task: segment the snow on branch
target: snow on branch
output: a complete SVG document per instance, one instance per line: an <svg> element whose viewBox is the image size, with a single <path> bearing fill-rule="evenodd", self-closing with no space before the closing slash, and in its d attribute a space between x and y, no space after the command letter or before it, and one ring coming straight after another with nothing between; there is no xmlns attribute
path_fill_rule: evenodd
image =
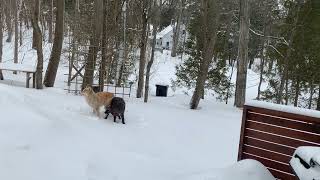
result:
<svg viewBox="0 0 320 180"><path fill-rule="evenodd" d="M284 45L285 43L288 47L289 44L285 39L284 37L268 36L264 35L257 32L250 28L248 29L254 34L258 36L265 37L269 38L276 39L284 41Z"/></svg>
<svg viewBox="0 0 320 180"><path fill-rule="evenodd" d="M284 56L277 48L272 45L268 44L268 46L275 50L280 56L284 58Z"/></svg>

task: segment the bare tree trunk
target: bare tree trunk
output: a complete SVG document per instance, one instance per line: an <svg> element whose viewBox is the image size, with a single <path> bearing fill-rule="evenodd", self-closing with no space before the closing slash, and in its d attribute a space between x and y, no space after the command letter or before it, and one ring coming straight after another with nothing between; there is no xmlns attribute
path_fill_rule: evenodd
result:
<svg viewBox="0 0 320 180"><path fill-rule="evenodd" d="M53 37L53 0L50 0L49 5L48 25L49 34L48 35L48 42L51 43L52 43Z"/></svg>
<svg viewBox="0 0 320 180"><path fill-rule="evenodd" d="M267 30L267 27L266 20L268 11L266 9L264 12L264 29L263 31L264 35L261 40L261 44L262 46L260 54L261 55L260 60L261 58L260 67L260 73L258 89L257 100L260 100L261 92L261 87L263 79L263 75L266 56L265 54L266 42L266 36L270 35L269 34L269 27ZM269 40L267 40L267 45L269 44Z"/></svg>
<svg viewBox="0 0 320 180"><path fill-rule="evenodd" d="M319 84L318 97L317 102L317 106L316 110L320 111L320 86Z"/></svg>
<svg viewBox="0 0 320 180"><path fill-rule="evenodd" d="M288 80L289 76L287 74L285 82L285 105L288 105L289 101L289 78Z"/></svg>
<svg viewBox="0 0 320 180"><path fill-rule="evenodd" d="M180 34L182 21L183 7L184 9L183 5L184 3L183 1L185 0L179 0L178 4L179 10L178 9L178 14L176 22L176 25L174 25L173 33L174 31L173 37L173 41L171 55L172 57L176 57L179 43L180 38Z"/></svg>
<svg viewBox="0 0 320 180"><path fill-rule="evenodd" d="M106 75L106 65L107 57L106 59L107 53L107 46L108 48L107 41L107 4L105 0L103 2L103 9L104 7L103 14L102 33L101 50L101 54L102 54L100 67L99 72L99 90L102 92L104 89L104 83Z"/></svg>
<svg viewBox="0 0 320 180"><path fill-rule="evenodd" d="M0 63L2 62L3 46L3 3L0 3ZM3 80L4 79L3 76L1 69L0 71L0 80Z"/></svg>
<svg viewBox="0 0 320 180"><path fill-rule="evenodd" d="M95 13L96 15L94 20L94 29L93 34L90 41L89 53L88 58L86 64L82 88L84 88L87 86L92 86L93 82L94 71L96 66L96 62L99 43L101 36L102 27L101 22L103 18L103 4L102 0L95 0Z"/></svg>
<svg viewBox="0 0 320 180"><path fill-rule="evenodd" d="M119 56L119 60L117 64L117 73L118 75L116 81L117 81L116 86L121 86L121 84L123 81L123 76L124 66L127 59L127 50L126 52L127 44L126 32L127 18L127 2L125 1L122 8L123 26L123 43L122 41L120 51L121 56Z"/></svg>
<svg viewBox="0 0 320 180"><path fill-rule="evenodd" d="M18 46L19 38L18 21L18 11L19 7L18 9L17 5L18 7L17 0L13 0L13 5L12 5L14 9L13 8L14 18L14 31L15 35L14 42L14 63L18 63ZM17 74L17 72L15 71L12 73Z"/></svg>
<svg viewBox="0 0 320 180"><path fill-rule="evenodd" d="M209 17L209 11L211 7L211 4L209 0L202 0L201 5L202 12L201 23L203 30L204 42L204 46L202 57L202 61L200 64L200 68L197 77L196 85L195 90L191 99L190 106L191 109L197 109L198 106L201 98L204 94L204 88L208 73L209 65L212 60L213 56L213 52L212 49L214 46L216 41L217 35L217 28L216 24L218 24L219 19L219 15L216 16L214 22L209 22L212 21ZM215 23L214 29L210 29L209 27L209 23ZM219 12L216 13L219 14Z"/></svg>
<svg viewBox="0 0 320 180"><path fill-rule="evenodd" d="M239 54L239 58L237 64L237 76L236 83L235 102L235 106L238 107L243 107L244 103L245 103L246 89L247 70L248 52L249 32L249 4L248 0L240 0L240 29L239 44L239 48L238 52Z"/></svg>
<svg viewBox="0 0 320 180"><path fill-rule="evenodd" d="M13 32L12 27L12 0L4 0L5 4L4 13L5 11L5 17L8 34L8 38L7 36L6 42L11 42L12 40L12 36Z"/></svg>
<svg viewBox="0 0 320 180"><path fill-rule="evenodd" d="M39 89L43 89L42 79L43 63L43 59L42 40L42 36L41 31L39 25L40 6L40 0L34 0L34 13L32 19L32 24L34 33L33 34L33 35L37 36L32 39L36 42L33 42L34 46L37 51L38 60L37 64L36 79L36 88Z"/></svg>
<svg viewBox="0 0 320 180"><path fill-rule="evenodd" d="M298 100L300 92L300 78L298 75L297 78L295 88L295 96L294 101L294 105L296 108L298 104Z"/></svg>
<svg viewBox="0 0 320 180"><path fill-rule="evenodd" d="M139 68L139 72L138 85L136 97L139 98L141 98L143 94L144 80L144 73L146 61L146 54L147 38L146 33L147 35L147 23L148 23L147 19L147 15L145 11L145 10L147 7L147 0L143 0L143 11L142 16L143 24L141 33L140 48L140 55Z"/></svg>
<svg viewBox="0 0 320 180"><path fill-rule="evenodd" d="M65 5L64 0L56 0L57 4L56 19L55 32L53 45L51 54L45 76L44 81L44 85L47 87L53 87L54 85L57 72L60 60L61 53L63 40L64 20L64 7Z"/></svg>
<svg viewBox="0 0 320 180"><path fill-rule="evenodd" d="M248 68L251 69L252 69L252 66L254 62L254 58L251 58L249 61L249 63Z"/></svg>
<svg viewBox="0 0 320 180"><path fill-rule="evenodd" d="M23 17L22 8L23 4L22 6L23 3L21 3L20 11L19 16L19 22L20 20L19 24L20 28L19 26L19 46L21 47L23 43L23 37L22 33L23 27Z"/></svg>
<svg viewBox="0 0 320 180"><path fill-rule="evenodd" d="M268 73L272 73L271 72L273 68L273 65L274 61L272 60L270 60L268 64Z"/></svg>
<svg viewBox="0 0 320 180"><path fill-rule="evenodd" d="M261 91L261 87L263 79L263 77L264 63L265 62L264 55L261 59L260 66L260 75L259 80L258 91L257 98L255 99L260 100Z"/></svg>
<svg viewBox="0 0 320 180"><path fill-rule="evenodd" d="M314 90L313 80L311 80L309 81L310 89L310 94L309 98L308 109L311 109L313 100Z"/></svg>
<svg viewBox="0 0 320 180"><path fill-rule="evenodd" d="M147 65L146 75L145 90L144 101L145 103L148 102L149 90L149 85L150 73L152 65L154 61L155 52L156 42L156 38L158 26L158 23L159 19L157 18L159 15L158 10L156 5L156 1L155 0L154 6L154 8L153 6L155 12L154 15L156 17L153 17L153 29L152 34L153 38L152 41L152 45L151 58ZM161 3L160 1L160 5L161 7Z"/></svg>
<svg viewBox="0 0 320 180"><path fill-rule="evenodd" d="M233 62L231 61L230 60L230 55L229 58L229 63L230 61L232 64L231 67L231 73L229 79L227 92L226 97L226 104L228 104L228 100L230 96L229 91L230 88L233 75L235 62L232 63Z"/></svg>

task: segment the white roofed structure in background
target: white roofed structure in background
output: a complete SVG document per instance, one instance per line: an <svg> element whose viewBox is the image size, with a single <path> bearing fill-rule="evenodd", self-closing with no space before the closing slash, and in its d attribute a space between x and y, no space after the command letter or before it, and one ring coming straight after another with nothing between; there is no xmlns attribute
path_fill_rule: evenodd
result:
<svg viewBox="0 0 320 180"><path fill-rule="evenodd" d="M164 49L171 50L172 48L173 41L173 37L174 31L173 32L174 25L171 24L163 29L157 34L156 39L156 49ZM186 26L183 24L182 23L180 30L179 44L181 45L187 39L188 35L186 31ZM152 40L152 36L150 36L149 39Z"/></svg>

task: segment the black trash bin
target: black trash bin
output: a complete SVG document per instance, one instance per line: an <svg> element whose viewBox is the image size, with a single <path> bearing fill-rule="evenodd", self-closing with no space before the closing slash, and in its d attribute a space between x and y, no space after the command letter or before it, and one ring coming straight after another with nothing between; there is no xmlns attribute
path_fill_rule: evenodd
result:
<svg viewBox="0 0 320 180"><path fill-rule="evenodd" d="M167 97L167 94L168 88L170 86L166 85L156 85L156 96L163 97Z"/></svg>

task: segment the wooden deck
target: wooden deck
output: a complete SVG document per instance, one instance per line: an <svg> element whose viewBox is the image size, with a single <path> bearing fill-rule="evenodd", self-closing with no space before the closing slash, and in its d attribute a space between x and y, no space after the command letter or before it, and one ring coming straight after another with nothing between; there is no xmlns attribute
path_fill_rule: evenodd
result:
<svg viewBox="0 0 320 180"><path fill-rule="evenodd" d="M238 160L247 159L254 159L259 161L266 166L273 175L278 179L286 179L284 180L298 179L294 174L289 164L289 162L296 148L300 146L320 146L320 118L285 112L258 107L245 105L243 111L243 115L239 147Z"/></svg>

